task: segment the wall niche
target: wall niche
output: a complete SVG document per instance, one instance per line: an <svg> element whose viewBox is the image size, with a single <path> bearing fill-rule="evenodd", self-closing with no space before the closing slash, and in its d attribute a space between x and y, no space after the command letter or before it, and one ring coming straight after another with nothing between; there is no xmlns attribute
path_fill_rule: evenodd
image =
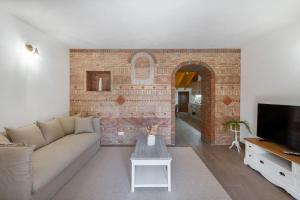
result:
<svg viewBox="0 0 300 200"><path fill-rule="evenodd" d="M86 87L87 91L111 91L111 72L109 71L86 71Z"/></svg>
<svg viewBox="0 0 300 200"><path fill-rule="evenodd" d="M154 74L155 62L154 58L148 53L146 52L139 52L135 54L134 54L131 59L131 80L132 84L136 84L149 85L153 84L154 78Z"/></svg>

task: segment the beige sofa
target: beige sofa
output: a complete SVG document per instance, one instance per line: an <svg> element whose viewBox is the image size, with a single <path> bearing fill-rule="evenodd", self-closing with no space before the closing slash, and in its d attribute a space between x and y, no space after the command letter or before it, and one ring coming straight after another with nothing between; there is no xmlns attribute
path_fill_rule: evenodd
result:
<svg viewBox="0 0 300 200"><path fill-rule="evenodd" d="M51 199L60 188L69 181L76 172L99 150L100 144L100 122L97 117L92 120L94 132L84 133L83 131L79 134L70 133L70 128L74 130L76 128L69 125L69 133L65 134L61 137L41 146L41 147L35 150L33 146L11 145L1 145L0 148L0 199L35 199L40 200L47 199ZM2 134L2 141L6 140ZM73 123L75 127L77 125Z"/></svg>

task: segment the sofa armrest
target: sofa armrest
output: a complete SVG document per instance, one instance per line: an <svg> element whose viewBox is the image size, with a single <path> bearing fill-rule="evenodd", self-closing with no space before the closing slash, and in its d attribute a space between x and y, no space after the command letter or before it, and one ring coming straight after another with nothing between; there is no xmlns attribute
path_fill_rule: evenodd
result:
<svg viewBox="0 0 300 200"><path fill-rule="evenodd" d="M31 159L34 147L33 146L7 145L0 145L0 188L1 200L12 200L10 199L19 200L27 200L31 198L32 184L32 166Z"/></svg>

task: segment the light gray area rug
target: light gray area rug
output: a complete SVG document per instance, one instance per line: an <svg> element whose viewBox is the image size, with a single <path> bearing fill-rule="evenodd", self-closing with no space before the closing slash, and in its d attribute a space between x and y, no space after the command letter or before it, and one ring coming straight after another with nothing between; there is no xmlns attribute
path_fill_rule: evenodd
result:
<svg viewBox="0 0 300 200"><path fill-rule="evenodd" d="M133 194L130 189L130 156L133 151L133 147L101 147L99 152L74 176L72 180L59 191L54 198L56 200L223 200L231 199L226 192L211 173L205 165L190 147L170 147L168 148L173 158L172 163L172 191L168 192L166 188L137 188Z"/></svg>

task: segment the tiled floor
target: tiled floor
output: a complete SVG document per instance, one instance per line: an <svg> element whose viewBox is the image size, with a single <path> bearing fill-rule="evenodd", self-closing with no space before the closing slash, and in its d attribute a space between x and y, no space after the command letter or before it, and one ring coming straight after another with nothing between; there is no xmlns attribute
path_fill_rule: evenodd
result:
<svg viewBox="0 0 300 200"><path fill-rule="evenodd" d="M201 135L199 131L199 123L195 119L184 114L179 114L179 116L176 120L176 146L191 146L225 189L233 200L281 200L294 199L283 190L270 183L257 172L248 167L243 164L244 151L240 155L234 150L229 150L227 146L212 146L201 142Z"/></svg>

